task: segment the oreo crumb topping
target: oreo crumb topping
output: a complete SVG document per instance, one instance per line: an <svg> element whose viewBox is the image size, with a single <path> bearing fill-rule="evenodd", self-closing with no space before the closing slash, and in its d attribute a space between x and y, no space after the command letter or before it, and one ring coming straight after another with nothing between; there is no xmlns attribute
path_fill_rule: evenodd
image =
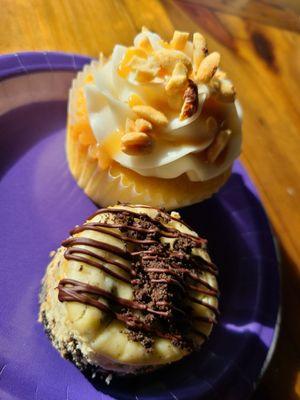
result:
<svg viewBox="0 0 300 400"><path fill-rule="evenodd" d="M172 250L168 242L164 244L159 242L161 235L157 228L157 223L149 221L148 217L141 215L135 218L125 212L115 213L114 222L127 227L119 229L129 237L139 240L155 239L158 243L154 245L142 244L137 250L144 252L134 256L131 266L135 278L132 280L134 299L140 304L145 305L154 310L169 314L167 318L158 315L150 314L146 311L139 312L139 319L149 327L151 331L159 330L171 338L172 343L176 346L190 350L194 349L193 341L189 338L190 326L189 308L184 305L186 277L182 269L192 269L188 257L196 243L188 237L180 237L175 240ZM127 328L125 331L131 340L141 343L147 351L151 351L154 342L152 333L148 333L141 329L133 328ZM166 213L160 211L155 219L160 223L167 223L171 220ZM147 229L146 233L128 229L129 226ZM123 312L132 318L136 315L127 310ZM173 280L170 282L170 268L171 266ZM144 255L146 251L150 256Z"/></svg>

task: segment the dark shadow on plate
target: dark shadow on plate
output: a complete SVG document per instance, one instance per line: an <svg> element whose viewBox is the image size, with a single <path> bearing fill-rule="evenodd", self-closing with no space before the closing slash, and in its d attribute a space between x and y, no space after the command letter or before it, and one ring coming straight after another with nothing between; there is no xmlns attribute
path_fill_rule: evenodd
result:
<svg viewBox="0 0 300 400"><path fill-rule="evenodd" d="M281 249L281 258L282 306L282 313L281 326L277 345L272 359L270 365L258 387L253 400L273 400L280 399L299 400L299 390L297 391L297 382L299 379L300 363L299 352L300 322L298 313L294 311L300 309L300 279L296 263L289 256L283 246Z"/></svg>

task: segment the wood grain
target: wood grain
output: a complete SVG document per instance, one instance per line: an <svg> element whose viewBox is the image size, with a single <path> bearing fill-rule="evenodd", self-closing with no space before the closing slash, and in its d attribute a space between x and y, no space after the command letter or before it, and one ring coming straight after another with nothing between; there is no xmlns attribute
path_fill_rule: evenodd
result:
<svg viewBox="0 0 300 400"><path fill-rule="evenodd" d="M299 105L300 81L300 31L299 20L300 4L295 0L255 0L251 1L243 0L186 0L174 2L167 0L84 0L0 0L0 53L29 50L60 50L97 56L100 50L109 55L115 43L130 44L133 37L143 24L167 38L171 37L174 28L190 31L200 30L207 36L210 49L219 50L222 55L222 66L235 81L239 97L244 109L244 139L242 159L259 190L264 204L279 240L283 256L282 270L283 290L283 321L277 349L271 365L255 396L272 399L292 399L300 397L300 324L299 320L300 300L300 206L300 109Z"/></svg>
<svg viewBox="0 0 300 400"><path fill-rule="evenodd" d="M195 6L204 6L213 11L219 11L224 14L235 15L248 20L253 20L264 24L271 25L288 30L294 30L300 33L300 22L299 18L300 8L300 2L296 0L229 0L180 0L182 3L191 4Z"/></svg>

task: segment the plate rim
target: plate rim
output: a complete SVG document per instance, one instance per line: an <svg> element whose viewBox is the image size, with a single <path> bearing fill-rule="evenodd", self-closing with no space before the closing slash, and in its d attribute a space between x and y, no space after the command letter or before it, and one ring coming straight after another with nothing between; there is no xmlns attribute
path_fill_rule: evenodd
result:
<svg viewBox="0 0 300 400"><path fill-rule="evenodd" d="M9 78L30 73L39 72L66 71L73 71L75 72L81 69L84 65L92 60L91 56L69 52L57 51L23 51L4 54L0 54L0 82Z"/></svg>

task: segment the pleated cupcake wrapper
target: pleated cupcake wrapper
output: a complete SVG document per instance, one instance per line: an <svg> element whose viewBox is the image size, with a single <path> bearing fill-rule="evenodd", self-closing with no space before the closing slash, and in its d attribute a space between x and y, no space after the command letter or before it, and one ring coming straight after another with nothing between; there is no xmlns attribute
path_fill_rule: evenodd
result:
<svg viewBox="0 0 300 400"><path fill-rule="evenodd" d="M99 167L97 159L92 158L89 153L89 146L81 144L78 139L73 137L70 132L70 126L76 123L77 93L85 85L87 74L92 74L103 62L93 61L91 64L85 66L73 81L69 94L68 117L67 146L67 156L70 169L78 184L93 201L100 206L106 206L117 203L118 201L125 202L163 207L169 210L193 204L208 198L220 188L226 181L230 175L230 170L216 178L204 182L193 192L182 194L181 188L178 188L178 196L169 193L167 189L162 186L162 179L158 180L157 191L147 188L147 177L139 176L139 184L137 185L135 180L125 174L115 166L104 170ZM141 186L141 180L144 180L143 189L139 191L138 186Z"/></svg>

